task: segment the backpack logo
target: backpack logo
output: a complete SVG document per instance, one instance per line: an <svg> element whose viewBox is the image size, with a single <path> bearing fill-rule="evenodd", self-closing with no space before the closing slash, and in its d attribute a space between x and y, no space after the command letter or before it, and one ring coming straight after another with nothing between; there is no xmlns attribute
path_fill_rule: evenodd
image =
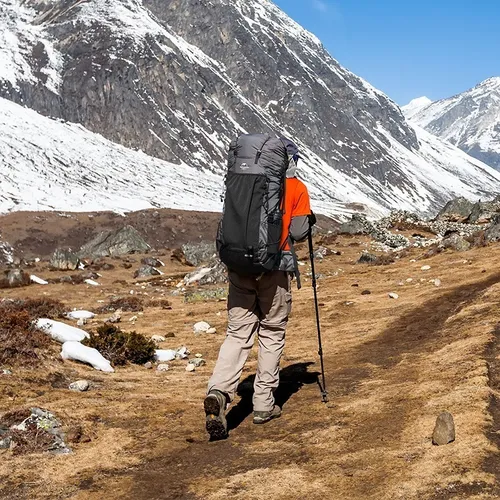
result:
<svg viewBox="0 0 500 500"><path fill-rule="evenodd" d="M241 170L248 170L250 168L247 163L242 163L240 167Z"/></svg>

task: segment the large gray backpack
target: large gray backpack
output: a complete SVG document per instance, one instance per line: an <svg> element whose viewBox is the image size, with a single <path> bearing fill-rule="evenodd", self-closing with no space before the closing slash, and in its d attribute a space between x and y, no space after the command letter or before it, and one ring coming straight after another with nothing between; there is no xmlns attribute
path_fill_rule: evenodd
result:
<svg viewBox="0 0 500 500"><path fill-rule="evenodd" d="M278 268L282 249L280 243L282 232L286 174L289 163L287 149L283 140L263 134L241 135L230 145L228 157L228 167L223 215L219 225L217 240L217 248L221 259L229 269L242 274L259 274Z"/></svg>

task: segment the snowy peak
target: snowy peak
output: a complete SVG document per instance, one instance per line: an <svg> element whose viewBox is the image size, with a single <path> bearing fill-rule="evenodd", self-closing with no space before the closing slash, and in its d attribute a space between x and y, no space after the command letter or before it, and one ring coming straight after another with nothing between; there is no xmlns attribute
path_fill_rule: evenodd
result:
<svg viewBox="0 0 500 500"><path fill-rule="evenodd" d="M427 105L419 109L404 107L403 111L408 120L424 128L437 136L450 142L475 157L495 168L500 169L500 77L492 77L482 82L473 88L463 93Z"/></svg>
<svg viewBox="0 0 500 500"><path fill-rule="evenodd" d="M9 167L9 179L0 204L9 210L31 205L23 193L35 192L41 208L67 204L68 209L89 204L109 208L114 203L121 209L177 203L199 200L200 208L220 206L216 185L222 182L229 142L243 132L266 132L294 138L302 152L301 177L307 182L317 211L333 214L346 204L361 203L372 215L396 208L428 213L453 196L482 197L499 190L500 175L444 142L410 126L394 102L333 59L316 37L301 27L269 0L187 0L164 2L157 0L1 0L0 7L0 97L7 100L1 104L0 160ZM23 192L16 187L16 179L23 178ZM29 108L10 108L9 101ZM116 156L116 169L107 161ZM67 191L68 178L75 186Z"/></svg>
<svg viewBox="0 0 500 500"><path fill-rule="evenodd" d="M424 95L423 97L416 98L411 101L406 105L401 108L403 112L407 119L410 119L424 108L430 105L433 101Z"/></svg>

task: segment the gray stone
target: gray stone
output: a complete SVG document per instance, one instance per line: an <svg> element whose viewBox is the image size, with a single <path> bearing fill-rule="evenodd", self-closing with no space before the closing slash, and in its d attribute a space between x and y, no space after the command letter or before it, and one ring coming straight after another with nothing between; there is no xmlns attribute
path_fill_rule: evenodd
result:
<svg viewBox="0 0 500 500"><path fill-rule="evenodd" d="M154 267L150 266L141 266L134 274L134 278L148 278L154 276L158 276L162 274L159 270Z"/></svg>
<svg viewBox="0 0 500 500"><path fill-rule="evenodd" d="M359 259L358 258L357 264L370 264L375 262L378 260L378 256L367 252L363 252Z"/></svg>
<svg viewBox="0 0 500 500"><path fill-rule="evenodd" d="M158 335L153 335L151 338L152 341L156 343L161 343L166 341L166 338L162 336Z"/></svg>
<svg viewBox="0 0 500 500"><path fill-rule="evenodd" d="M463 197L458 197L448 202L438 214L436 219L453 220L464 220L468 218L471 214L474 207L474 203L467 199Z"/></svg>
<svg viewBox="0 0 500 500"><path fill-rule="evenodd" d="M188 363L194 365L196 369L197 368L206 365L206 361L202 358L199 358L198 357L190 359Z"/></svg>
<svg viewBox="0 0 500 500"><path fill-rule="evenodd" d="M182 245L181 249L185 259L186 264L194 267L198 267L202 264L210 262L216 254L215 242L209 242L205 241L198 243L189 243Z"/></svg>
<svg viewBox="0 0 500 500"><path fill-rule="evenodd" d="M65 271L70 270L74 270L78 269L80 262L79 257L70 249L56 249L53 254L50 260L49 264L50 268L57 270L61 270Z"/></svg>
<svg viewBox="0 0 500 500"><path fill-rule="evenodd" d="M148 363L147 361L144 365L143 364L144 368L148 369L148 370L153 368L153 363L148 361Z"/></svg>
<svg viewBox="0 0 500 500"><path fill-rule="evenodd" d="M121 310L117 310L112 316L105 321L107 323L115 324L121 322Z"/></svg>
<svg viewBox="0 0 500 500"><path fill-rule="evenodd" d="M8 449L11 447L12 441L11 437L9 436L6 437L0 440L0 449Z"/></svg>
<svg viewBox="0 0 500 500"><path fill-rule="evenodd" d="M92 240L83 246L79 252L79 257L89 257L93 258L124 255L132 253L145 253L151 250L150 245L146 242L138 231L133 226L125 226L124 228L114 231L105 231L100 233Z"/></svg>
<svg viewBox="0 0 500 500"><path fill-rule="evenodd" d="M465 251L470 250L471 244L457 233L453 233L443 239L442 244L444 248L452 249L458 251Z"/></svg>
<svg viewBox="0 0 500 500"><path fill-rule="evenodd" d="M500 241L500 223L498 223L491 225L485 232L485 239L490 242L496 242Z"/></svg>
<svg viewBox="0 0 500 500"><path fill-rule="evenodd" d="M226 266L216 257L209 262L206 266L203 266L188 274L184 278L184 283L187 285L195 283L201 285L216 284L227 283L228 279L228 274Z"/></svg>
<svg viewBox="0 0 500 500"><path fill-rule="evenodd" d="M392 292L390 293L389 294L389 298L397 300L398 298L399 300L399 295L397 293L393 292Z"/></svg>
<svg viewBox="0 0 500 500"><path fill-rule="evenodd" d="M453 416L448 412L443 412L438 416L434 430L432 440L433 444L438 445L445 445L455 441L455 426Z"/></svg>
<svg viewBox="0 0 500 500"><path fill-rule="evenodd" d="M86 380L80 380L75 382L74 382L69 385L69 389L76 392L87 392L90 387L90 382Z"/></svg>
<svg viewBox="0 0 500 500"><path fill-rule="evenodd" d="M31 280L29 275L20 269L13 269L4 272L4 277L0 281L0 288L13 288L27 286L31 284Z"/></svg>
<svg viewBox="0 0 500 500"><path fill-rule="evenodd" d="M339 229L339 234L358 235L370 234L370 227L367 223L366 217L357 215L353 215L351 220L346 222L342 223Z"/></svg>
<svg viewBox="0 0 500 500"><path fill-rule="evenodd" d="M160 372L164 372L169 371L169 365L167 364L159 364L157 367L157 371Z"/></svg>
<svg viewBox="0 0 500 500"><path fill-rule="evenodd" d="M164 263L158 259L151 257L147 257L142 259L141 260L141 264L145 265L143 266L148 266L156 268L163 267Z"/></svg>

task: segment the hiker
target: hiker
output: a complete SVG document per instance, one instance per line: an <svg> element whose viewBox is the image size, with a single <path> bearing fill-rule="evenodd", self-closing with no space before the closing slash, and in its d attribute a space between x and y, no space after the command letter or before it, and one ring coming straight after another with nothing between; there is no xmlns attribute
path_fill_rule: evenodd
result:
<svg viewBox="0 0 500 500"><path fill-rule="evenodd" d="M208 384L208 393L204 402L207 430L213 440L226 438L227 434L225 411L234 398L242 371L257 334L259 339L258 364L254 387L253 406L253 424L263 424L281 415L281 408L275 404L274 393L279 384L279 366L285 343L285 332L292 303L291 288L292 275L296 276L300 287L297 261L292 243L306 239L316 219L311 211L309 195L306 186L296 177L299 151L294 142L283 138L279 139L264 135L244 135L230 145L224 212L219 229L217 244L222 261L229 267L228 322L227 336L221 348L216 366Z"/></svg>

